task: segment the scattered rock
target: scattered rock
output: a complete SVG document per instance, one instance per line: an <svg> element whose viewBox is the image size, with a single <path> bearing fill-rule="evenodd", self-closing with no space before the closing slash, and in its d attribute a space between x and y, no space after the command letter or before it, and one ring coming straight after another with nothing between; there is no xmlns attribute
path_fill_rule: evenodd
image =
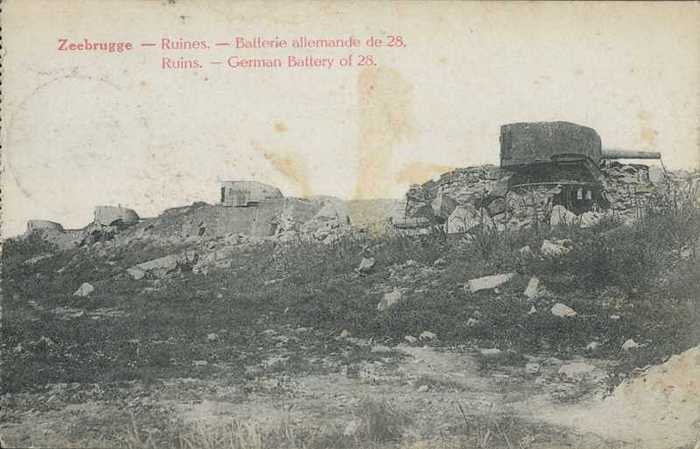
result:
<svg viewBox="0 0 700 449"><path fill-rule="evenodd" d="M468 289L473 293L482 290L489 289L493 289L500 286L504 284L514 277L516 273L507 273L505 274L500 274L482 277L480 278L469 280L467 284Z"/></svg>
<svg viewBox="0 0 700 449"><path fill-rule="evenodd" d="M378 303L377 308L378 311L383 311L399 303L403 299L403 295L401 291L396 288L394 291L384 294L380 302Z"/></svg>
<svg viewBox="0 0 700 449"><path fill-rule="evenodd" d="M502 351L500 349L496 348L483 348L485 349L480 349L479 351L481 355L487 357L491 357L499 355Z"/></svg>
<svg viewBox="0 0 700 449"><path fill-rule="evenodd" d="M219 339L218 335L215 333L209 333L207 336L207 340L211 342L216 341Z"/></svg>
<svg viewBox="0 0 700 449"><path fill-rule="evenodd" d="M595 342L590 342L590 343L586 345L585 349L589 351L593 351L597 349L600 345L599 343L594 341Z"/></svg>
<svg viewBox="0 0 700 449"><path fill-rule="evenodd" d="M352 335L351 334L348 330L344 329L340 334L340 338L348 338Z"/></svg>
<svg viewBox="0 0 700 449"><path fill-rule="evenodd" d="M576 214L572 213L565 207L561 205L557 205L552 208L550 219L550 226L571 225L577 223L577 218Z"/></svg>
<svg viewBox="0 0 700 449"><path fill-rule="evenodd" d="M405 337L404 335L404 340L410 344L414 344L419 340L415 337L410 335L406 335Z"/></svg>
<svg viewBox="0 0 700 449"><path fill-rule="evenodd" d="M88 296L95 291L95 288L90 283L84 282L73 294L73 296L86 297Z"/></svg>
<svg viewBox="0 0 700 449"><path fill-rule="evenodd" d="M427 385L420 385L422 386L418 387L417 392L422 393L428 392L429 390L429 386Z"/></svg>
<svg viewBox="0 0 700 449"><path fill-rule="evenodd" d="M424 331L420 334L419 339L422 340L433 340L437 339L437 335L435 333L428 331Z"/></svg>
<svg viewBox="0 0 700 449"><path fill-rule="evenodd" d="M42 260L44 260L53 256L53 253L44 253L31 258L26 260L21 264L24 265L33 265L37 263Z"/></svg>
<svg viewBox="0 0 700 449"><path fill-rule="evenodd" d="M481 216L475 208L471 205L467 205L465 206L460 206L456 207L448 219L446 225L446 230L448 234L459 234L467 232L473 228L480 225L482 222Z"/></svg>
<svg viewBox="0 0 700 449"><path fill-rule="evenodd" d="M192 362L193 366L200 367L207 366L208 364L209 363L205 360L195 360Z"/></svg>
<svg viewBox="0 0 700 449"><path fill-rule="evenodd" d="M126 270L129 275L132 276L133 279L138 280L142 279L145 277L146 273L145 271L139 268L135 267L132 267Z"/></svg>
<svg viewBox="0 0 700 449"><path fill-rule="evenodd" d="M479 324L479 320L470 317L467 321L466 324L468 327L474 327L478 325Z"/></svg>
<svg viewBox="0 0 700 449"><path fill-rule="evenodd" d="M357 271L361 274L366 274L370 273L373 269L376 263L375 258L373 257L363 257L363 258L360 264L357 269Z"/></svg>
<svg viewBox="0 0 700 449"><path fill-rule="evenodd" d="M538 374L541 368L540 364L532 362L525 364L525 369L526 373L531 374Z"/></svg>
<svg viewBox="0 0 700 449"><path fill-rule="evenodd" d="M534 299L539 296L540 288L540 280L536 277L531 277L525 290L523 294L529 299Z"/></svg>
<svg viewBox="0 0 700 449"><path fill-rule="evenodd" d="M576 311L570 307L561 303L556 303L551 309L551 313L556 316L563 317L572 317L577 315Z"/></svg>
<svg viewBox="0 0 700 449"><path fill-rule="evenodd" d="M626 340L621 347L622 350L627 351L634 349L636 349L642 346L630 338L631 339Z"/></svg>
<svg viewBox="0 0 700 449"><path fill-rule="evenodd" d="M571 248L565 245L570 244L570 240L558 240L556 241L544 240L540 249L541 253L546 256L559 256L564 255L571 251Z"/></svg>
<svg viewBox="0 0 700 449"><path fill-rule="evenodd" d="M534 305L532 307L531 305L530 311L529 309L528 315L531 315L537 313L537 310Z"/></svg>
<svg viewBox="0 0 700 449"><path fill-rule="evenodd" d="M433 266L438 267L445 266L447 263L445 259L443 258L439 258L433 262Z"/></svg>
<svg viewBox="0 0 700 449"><path fill-rule="evenodd" d="M560 376L566 379L578 381L590 378L596 379L601 377L601 371L593 365L586 362L578 361L567 363L561 366L558 372Z"/></svg>
<svg viewBox="0 0 700 449"><path fill-rule="evenodd" d="M588 228L593 226L597 224L604 216L604 214L592 212L593 211L585 212L579 216L580 226L582 228Z"/></svg>
<svg viewBox="0 0 700 449"><path fill-rule="evenodd" d="M181 258L173 254L142 263L128 269L127 272L135 279L142 279L147 273L157 278L161 278L178 269Z"/></svg>
<svg viewBox="0 0 700 449"><path fill-rule="evenodd" d="M609 316L609 319L615 321L619 320L621 318L620 315L614 314Z"/></svg>

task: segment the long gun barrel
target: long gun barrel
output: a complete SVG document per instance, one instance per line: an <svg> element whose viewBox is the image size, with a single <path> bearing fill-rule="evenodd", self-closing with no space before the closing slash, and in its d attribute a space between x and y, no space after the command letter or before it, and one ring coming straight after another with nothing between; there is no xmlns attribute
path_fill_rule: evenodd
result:
<svg viewBox="0 0 700 449"><path fill-rule="evenodd" d="M661 159L661 155L659 152L639 151L612 149L602 149L601 159Z"/></svg>

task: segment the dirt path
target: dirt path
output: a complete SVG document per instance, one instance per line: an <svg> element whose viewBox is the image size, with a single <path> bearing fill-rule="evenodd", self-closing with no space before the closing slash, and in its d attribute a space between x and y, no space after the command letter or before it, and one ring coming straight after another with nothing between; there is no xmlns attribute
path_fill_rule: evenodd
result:
<svg viewBox="0 0 700 449"><path fill-rule="evenodd" d="M58 436L67 442L74 438L91 441L104 434L103 426L129 428L129 414L139 416L140 422L147 416L145 427L157 427L159 419L173 419L186 423L204 423L211 425L238 419L245 421L273 422L282 420L303 425L329 425L347 427L354 419L358 404L365 399L387 401L410 417L412 424L405 433L412 440L435 440L466 426L496 426L508 419L515 423L518 439L514 447L533 448L576 447L580 448L673 447L642 443L631 431L615 433L613 427L600 431L582 419L599 404L602 387L597 376L583 375L578 379L562 378L561 367L577 362L531 357L528 369L517 367L481 372L474 351L441 350L437 348L401 345L392 349L405 355L397 364L389 357L342 368L335 373L301 376L278 375L258 378L242 387L238 384L227 385L226 379L209 380L177 379L165 383L156 390L142 391L135 387L126 394L125 402L92 400L59 406L42 411L22 409L29 406L29 394L25 406L17 402L10 421L4 419L1 428L5 442L31 443ZM595 363L603 367L605 361L588 361L588 365ZM377 355L387 348L377 347Z"/></svg>

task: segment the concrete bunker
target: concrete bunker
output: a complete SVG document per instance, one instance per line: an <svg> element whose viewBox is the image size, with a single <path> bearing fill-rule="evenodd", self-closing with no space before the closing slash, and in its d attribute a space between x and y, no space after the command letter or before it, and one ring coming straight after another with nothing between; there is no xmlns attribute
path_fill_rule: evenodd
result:
<svg viewBox="0 0 700 449"><path fill-rule="evenodd" d="M284 198L281 191L276 187L255 181L235 180L233 181L224 181L221 183L220 196L220 204L229 207L244 207L253 206L266 201Z"/></svg>

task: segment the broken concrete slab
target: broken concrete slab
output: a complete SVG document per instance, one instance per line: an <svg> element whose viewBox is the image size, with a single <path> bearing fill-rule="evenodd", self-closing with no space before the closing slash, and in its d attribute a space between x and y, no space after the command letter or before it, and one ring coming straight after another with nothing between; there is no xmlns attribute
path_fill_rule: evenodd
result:
<svg viewBox="0 0 700 449"><path fill-rule="evenodd" d="M572 308L564 304L560 303L556 303L551 309L551 313L556 316L561 317L573 317L577 315L576 311Z"/></svg>
<svg viewBox="0 0 700 449"><path fill-rule="evenodd" d="M487 276L470 280L465 287L469 289L470 292L474 293L482 290L493 289L500 286L504 284L510 280L514 277L516 273L509 273Z"/></svg>
<svg viewBox="0 0 700 449"><path fill-rule="evenodd" d="M552 208L552 211L550 217L550 226L560 226L573 225L577 223L577 215L570 211L565 207L561 205L557 205Z"/></svg>
<svg viewBox="0 0 700 449"><path fill-rule="evenodd" d="M86 297L93 293L95 290L94 286L89 283L85 282L73 293L73 296Z"/></svg>

